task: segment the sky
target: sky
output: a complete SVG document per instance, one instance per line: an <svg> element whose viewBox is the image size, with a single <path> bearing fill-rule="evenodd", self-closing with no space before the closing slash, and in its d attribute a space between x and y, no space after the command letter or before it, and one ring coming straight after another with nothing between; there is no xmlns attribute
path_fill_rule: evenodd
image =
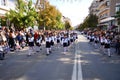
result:
<svg viewBox="0 0 120 80"><path fill-rule="evenodd" d="M61 11L59 12L61 12L63 16L70 18L72 25L73 26L75 26L81 23L82 23L85 18L89 13L89 8L93 0L49 0L50 4L56 6L57 9Z"/></svg>

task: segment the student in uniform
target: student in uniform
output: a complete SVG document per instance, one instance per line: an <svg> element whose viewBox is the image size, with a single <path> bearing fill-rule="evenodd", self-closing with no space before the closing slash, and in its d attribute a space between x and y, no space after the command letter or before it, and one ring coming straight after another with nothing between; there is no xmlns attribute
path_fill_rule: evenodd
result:
<svg viewBox="0 0 120 80"><path fill-rule="evenodd" d="M28 41L29 41L28 45L29 47L29 51L28 49L29 53L28 51L28 56L31 56L31 52L33 52L34 50L34 38L31 33L30 35L29 33ZM31 51L31 50L32 50L33 51Z"/></svg>
<svg viewBox="0 0 120 80"><path fill-rule="evenodd" d="M3 45L3 41L0 41L0 60L4 60L4 56L5 57L3 46L5 45Z"/></svg>
<svg viewBox="0 0 120 80"><path fill-rule="evenodd" d="M66 35L65 35L63 39L62 38L63 49L64 47L64 52L68 51L67 50L68 44L68 39Z"/></svg>
<svg viewBox="0 0 120 80"><path fill-rule="evenodd" d="M42 41L42 37L40 35L40 33L36 39L36 52L39 52L40 50L41 43Z"/></svg>
<svg viewBox="0 0 120 80"><path fill-rule="evenodd" d="M94 41L94 46L96 49L98 45L97 45L99 41L99 37L97 36L95 36Z"/></svg>
<svg viewBox="0 0 120 80"><path fill-rule="evenodd" d="M60 43L61 39L58 33L56 39L57 44L57 48L61 47L60 46Z"/></svg>
<svg viewBox="0 0 120 80"><path fill-rule="evenodd" d="M49 35L50 34L46 35L45 42L46 40L46 45L47 55L46 53L47 57L51 52L51 48L50 50L51 46L51 45L50 41L51 43L51 39Z"/></svg>
<svg viewBox="0 0 120 80"><path fill-rule="evenodd" d="M107 51L107 55L110 57L111 57L110 46L110 40L107 36L105 39L105 50Z"/></svg>
<svg viewBox="0 0 120 80"><path fill-rule="evenodd" d="M104 48L105 42L105 38L106 37L102 36L100 38L100 44L101 44L100 48L104 53Z"/></svg>
<svg viewBox="0 0 120 80"><path fill-rule="evenodd" d="M70 34L70 41L72 45L73 43L74 40L73 39L73 34Z"/></svg>

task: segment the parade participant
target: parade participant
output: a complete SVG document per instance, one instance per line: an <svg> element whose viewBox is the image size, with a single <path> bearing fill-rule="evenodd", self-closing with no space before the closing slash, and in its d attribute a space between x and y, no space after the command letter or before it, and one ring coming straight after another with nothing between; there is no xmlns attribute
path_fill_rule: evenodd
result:
<svg viewBox="0 0 120 80"><path fill-rule="evenodd" d="M94 36L91 34L89 38L90 42L89 40L90 43L91 45L94 40Z"/></svg>
<svg viewBox="0 0 120 80"><path fill-rule="evenodd" d="M67 50L68 44L68 39L66 35L65 34L63 40L62 38L63 49L64 47L64 52L68 51Z"/></svg>
<svg viewBox="0 0 120 80"><path fill-rule="evenodd" d="M57 48L61 47L60 46L60 40L61 42L60 38L61 39L58 33L56 38L57 42L56 40L57 44Z"/></svg>
<svg viewBox="0 0 120 80"><path fill-rule="evenodd" d="M36 40L36 52L39 52L42 40L42 38L40 34L39 34L37 39Z"/></svg>
<svg viewBox="0 0 120 80"><path fill-rule="evenodd" d="M99 41L99 37L97 36L95 36L94 41L94 46L96 49L98 45L97 45Z"/></svg>
<svg viewBox="0 0 120 80"><path fill-rule="evenodd" d="M28 49L29 53L28 51L28 56L31 56L31 52L33 52L34 50L34 38L31 33L30 35L29 33L28 41L29 41L28 45L29 47L29 51ZM32 50L33 51L31 51L31 50Z"/></svg>
<svg viewBox="0 0 120 80"><path fill-rule="evenodd" d="M111 57L110 46L110 41L108 37L106 37L105 40L105 50L107 50L107 54L110 58Z"/></svg>
<svg viewBox="0 0 120 80"><path fill-rule="evenodd" d="M51 33L50 32L50 36L51 40L50 42L51 46L50 49L53 48L55 39L55 36Z"/></svg>
<svg viewBox="0 0 120 80"><path fill-rule="evenodd" d="M0 60L3 60L5 56L3 46L3 41L0 41Z"/></svg>
<svg viewBox="0 0 120 80"><path fill-rule="evenodd" d="M50 34L46 35L45 42L46 40L46 44L47 54L46 53L47 57L51 52L51 48L50 50L51 46L51 43L50 45L51 40L50 36L48 35Z"/></svg>
<svg viewBox="0 0 120 80"><path fill-rule="evenodd" d="M22 48L21 47L19 43L19 41L16 41L16 51L18 51Z"/></svg>
<svg viewBox="0 0 120 80"><path fill-rule="evenodd" d="M73 43L74 40L73 39L73 34L70 34L70 41L72 45Z"/></svg>
<svg viewBox="0 0 120 80"><path fill-rule="evenodd" d="M104 53L104 49L105 41L105 37L103 36L100 37L100 44L101 42L100 50L101 48Z"/></svg>

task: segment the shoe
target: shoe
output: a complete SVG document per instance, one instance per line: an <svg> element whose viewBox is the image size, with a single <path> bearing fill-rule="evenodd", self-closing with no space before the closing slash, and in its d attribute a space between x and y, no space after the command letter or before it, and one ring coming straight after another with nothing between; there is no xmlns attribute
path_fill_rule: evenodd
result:
<svg viewBox="0 0 120 80"><path fill-rule="evenodd" d="M27 57L28 57L32 55L27 55Z"/></svg>
<svg viewBox="0 0 120 80"><path fill-rule="evenodd" d="M35 51L38 52L40 51Z"/></svg>
<svg viewBox="0 0 120 80"><path fill-rule="evenodd" d="M49 53L52 53L50 50Z"/></svg>
<svg viewBox="0 0 120 80"><path fill-rule="evenodd" d="M47 57L49 54L46 54Z"/></svg>
<svg viewBox="0 0 120 80"><path fill-rule="evenodd" d="M111 55L108 55L108 57L111 57Z"/></svg>

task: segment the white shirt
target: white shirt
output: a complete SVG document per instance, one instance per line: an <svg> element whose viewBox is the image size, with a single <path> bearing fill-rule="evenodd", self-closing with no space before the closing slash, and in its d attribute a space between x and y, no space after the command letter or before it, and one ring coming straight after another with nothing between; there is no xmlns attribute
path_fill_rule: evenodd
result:
<svg viewBox="0 0 120 80"><path fill-rule="evenodd" d="M0 47L0 51L3 51L3 47L1 45Z"/></svg>
<svg viewBox="0 0 120 80"><path fill-rule="evenodd" d="M28 38L29 42L34 42L34 37L29 38L31 37Z"/></svg>

